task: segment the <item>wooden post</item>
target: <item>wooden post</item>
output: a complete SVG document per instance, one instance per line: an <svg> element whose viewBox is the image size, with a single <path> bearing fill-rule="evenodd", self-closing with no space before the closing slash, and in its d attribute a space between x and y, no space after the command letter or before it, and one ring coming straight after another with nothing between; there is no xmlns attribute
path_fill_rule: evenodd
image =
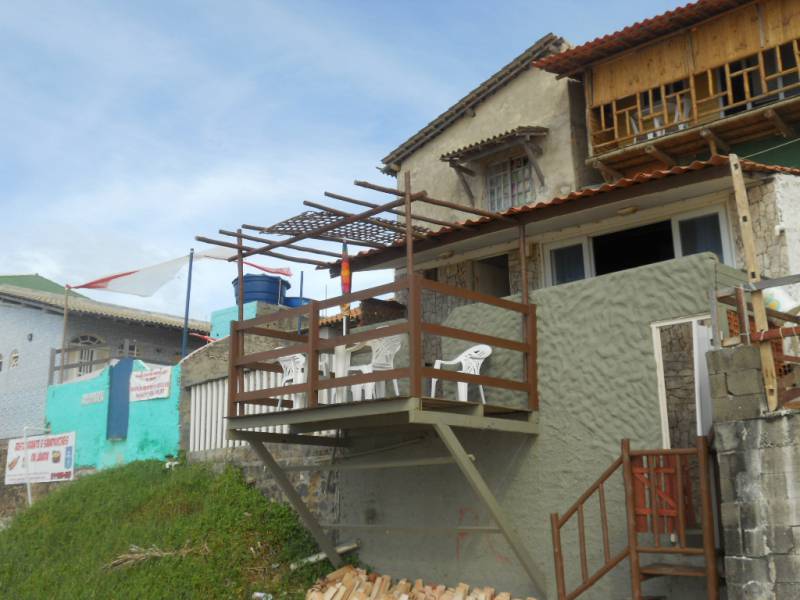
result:
<svg viewBox="0 0 800 600"><path fill-rule="evenodd" d="M48 386L54 383L55 368L56 360L56 355L58 351L56 348L51 348L50 351L49 367L48 374Z"/></svg>
<svg viewBox="0 0 800 600"><path fill-rule="evenodd" d="M308 329L308 348L307 371L307 408L315 408L318 404L318 397L319 391L318 387L319 371L319 352L318 348L319 338L319 302L313 299L308 305L310 311ZM344 318L345 322L347 318L345 314Z"/></svg>
<svg viewBox="0 0 800 600"><path fill-rule="evenodd" d="M707 437L698 435L696 442L698 460L700 492L702 505L702 530L703 546L706 570L707 598L715 600L719 597L715 542L715 527L711 503L710 480L711 475L708 459L709 455Z"/></svg>
<svg viewBox="0 0 800 600"><path fill-rule="evenodd" d="M418 398L422 396L422 378L421 374L422 362L422 333L421 329L422 315L421 290L418 279L414 271L413 242L413 221L411 209L411 173L407 170L404 175L404 191L406 258L406 272L408 285L407 313L409 324L409 396Z"/></svg>
<svg viewBox="0 0 800 600"><path fill-rule="evenodd" d="M564 571L564 564L561 543L559 517L557 513L551 513L551 523L552 539L554 555L554 565L556 573L556 583L558 598L560 600L567 600Z"/></svg>
<svg viewBox="0 0 800 600"><path fill-rule="evenodd" d="M64 308L62 330L62 338L60 362L59 383L63 383L65 376L65 369L63 368L67 363L66 355L67 353L68 317L69 307L69 285L64 285Z"/></svg>
<svg viewBox="0 0 800 600"><path fill-rule="evenodd" d="M537 306L534 304L528 304L528 313L524 316L526 323L526 334L528 349L526 353L526 363L525 367L526 375L526 380L529 386L528 397L529 410L539 411L538 380L538 341Z"/></svg>
<svg viewBox="0 0 800 600"><path fill-rule="evenodd" d="M740 162L737 155L729 154L729 161L737 210L740 231L743 244L745 263L748 281L754 283L761 280L761 271L758 265L754 236L747 193ZM769 411L777 410L778 405L777 380L772 345L768 342L760 342L759 347L761 359L762 375ZM762 290L756 290L751 293L751 299L756 331L760 333L765 331L769 328Z"/></svg>
<svg viewBox="0 0 800 600"><path fill-rule="evenodd" d="M229 339L229 357L228 380L228 404L227 417L238 416L238 405L236 401L238 374L238 368L236 364L239 358L238 354L239 340L238 321L231 324Z"/></svg>
<svg viewBox="0 0 800 600"><path fill-rule="evenodd" d="M641 587L641 576L640 572L637 535L635 516L635 506L634 487L629 439L623 439L621 444L623 464L623 472L625 492L626 514L631 581L632 600L642 600Z"/></svg>
<svg viewBox="0 0 800 600"><path fill-rule="evenodd" d="M529 300L528 278L527 267L527 257L525 225L521 223L518 227L519 239L519 254L521 273L520 283L521 287L521 299L522 303L527 304Z"/></svg>
<svg viewBox="0 0 800 600"><path fill-rule="evenodd" d="M238 284L237 300L238 312L238 320L240 321L244 320L243 306L244 302L243 300L244 296L243 281L243 256L242 247L243 245L242 230L241 228L237 230L237 241L238 245L237 256Z"/></svg>

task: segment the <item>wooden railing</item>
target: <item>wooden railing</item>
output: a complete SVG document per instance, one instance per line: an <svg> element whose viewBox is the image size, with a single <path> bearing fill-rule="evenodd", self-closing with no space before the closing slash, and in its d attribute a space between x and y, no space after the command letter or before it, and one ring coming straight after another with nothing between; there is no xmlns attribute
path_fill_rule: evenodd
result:
<svg viewBox="0 0 800 600"><path fill-rule="evenodd" d="M423 382L426 377L468 383L526 393L527 398L526 409L538 410L536 346L536 306L487 295L425 279L418 273L391 283L323 301L312 301L307 305L233 323L231 327L228 392L228 416L243 415L242 406L246 404L298 408L297 403L286 396L304 395L306 409L320 405L320 392L373 382L408 379L408 396L423 397ZM519 352L523 357L523 381L502 377L468 374L427 366L424 362L422 341L424 335L447 337ZM425 322L422 317L422 290L456 297L469 302L481 303L519 314L523 341L514 340L438 324ZM320 354L333 353L336 348L397 335L408 335L409 365L389 370L321 379L317 368L309 367L319 364ZM404 322L363 330L332 338L320 338L320 311L330 308L390 293L406 292L408 317ZM244 373L248 370L282 371L275 360L299 354L305 355L306 381L258 390L244 391ZM289 343L282 347L249 353L245 351L245 336L271 338ZM305 332L287 331L274 325L282 320L295 325L299 320L306 323Z"/></svg>
<svg viewBox="0 0 800 600"><path fill-rule="evenodd" d="M50 353L48 375L48 386L57 383L64 383L69 381L68 372L82 370L93 371L108 364L114 359L129 358L134 358L150 364L165 365L173 365L178 362L178 358L171 360L164 354L147 353L150 348L143 348L134 341L124 340L120 347L113 347L105 345L87 345L71 344L66 349L66 357L62 355L62 348L51 348ZM94 357L90 360L83 360L79 359L74 362L67 363L69 354L82 350L91 350Z"/></svg>
<svg viewBox="0 0 800 600"><path fill-rule="evenodd" d="M626 558L630 559L631 587L633 600L642 600L641 584L646 579L657 576L706 576L708 598L717 599L718 583L713 516L711 505L710 478L707 439L699 436L695 448L644 450L631 451L629 440L622 440L621 455L612 464L563 515L551 513L551 525L558 600L574 600L590 588ZM612 554L606 498L608 480L621 469L622 473L627 531L626 546ZM567 589L561 530L577 515L580 573L580 583L571 590ZM603 551L603 563L590 573L588 557L585 515L587 502L596 495L598 499ZM692 556L704 556L703 568L677 565L640 565L641 554L662 554ZM691 459L696 459L699 506L701 513L702 546L691 546L688 541L687 529L696 526L693 507L692 479L688 466ZM640 534L653 534L651 543L644 545L640 543Z"/></svg>

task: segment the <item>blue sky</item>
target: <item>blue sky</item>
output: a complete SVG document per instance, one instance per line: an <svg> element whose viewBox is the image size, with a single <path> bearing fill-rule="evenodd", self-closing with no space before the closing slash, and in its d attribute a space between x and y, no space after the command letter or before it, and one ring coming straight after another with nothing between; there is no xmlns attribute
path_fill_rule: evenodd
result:
<svg viewBox="0 0 800 600"><path fill-rule="evenodd" d="M274 2L241 0L236 2L10 2L0 4L0 201L1 274L37 272L60 282L76 283L174 258L197 246L193 237L246 223L269 224L302 211L302 200L320 200L324 190L370 198L351 184L355 178L394 184L374 169L381 157L549 31L578 44L677 6L677 2L592 1L426 2ZM192 316L206 319L211 310L233 304L234 265L206 261L195 269ZM182 312L185 273L150 299L92 291L95 299L174 313ZM339 282L308 268L307 291L318 298L338 293ZM365 287L382 274L355 274L355 287ZM259 257L261 264L283 266L278 261Z"/></svg>

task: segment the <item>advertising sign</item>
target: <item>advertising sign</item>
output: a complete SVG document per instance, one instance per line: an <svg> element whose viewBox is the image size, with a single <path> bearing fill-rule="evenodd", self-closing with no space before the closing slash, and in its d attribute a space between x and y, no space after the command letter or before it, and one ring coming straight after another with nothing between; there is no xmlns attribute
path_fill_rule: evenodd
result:
<svg viewBox="0 0 800 600"><path fill-rule="evenodd" d="M32 436L27 438L27 449L24 438L13 439L9 441L6 467L5 480L5 485L73 480L74 474L75 440L75 432L54 435Z"/></svg>
<svg viewBox="0 0 800 600"><path fill-rule="evenodd" d="M130 394L129 398L130 402L149 400L169 397L171 381L171 367L159 367L144 371L136 371L130 374Z"/></svg>

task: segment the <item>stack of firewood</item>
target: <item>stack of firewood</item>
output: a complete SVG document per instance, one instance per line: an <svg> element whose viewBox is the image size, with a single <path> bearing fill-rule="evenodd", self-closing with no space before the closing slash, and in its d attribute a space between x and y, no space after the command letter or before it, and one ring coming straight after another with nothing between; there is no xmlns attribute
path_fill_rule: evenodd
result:
<svg viewBox="0 0 800 600"><path fill-rule="evenodd" d="M424 584L420 578L413 582L406 579L402 579L393 584L390 576L370 572L348 565L331 573L318 581L307 591L306 600L522 600L517 598L512 599L509 593L496 593L492 587L470 587L465 583L460 583L454 588L441 585ZM525 600L537 600L529 597Z"/></svg>

